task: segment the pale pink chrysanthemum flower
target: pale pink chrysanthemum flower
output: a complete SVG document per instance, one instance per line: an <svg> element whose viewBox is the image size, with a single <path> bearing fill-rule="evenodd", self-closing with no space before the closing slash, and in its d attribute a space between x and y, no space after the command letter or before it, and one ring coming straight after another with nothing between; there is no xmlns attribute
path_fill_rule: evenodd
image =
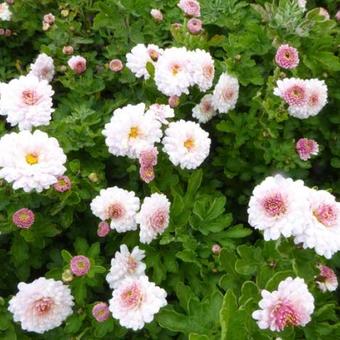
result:
<svg viewBox="0 0 340 340"><path fill-rule="evenodd" d="M91 265L90 261L88 257L82 255L78 255L73 257L70 262L70 268L73 274L79 277L79 276L83 276L87 274L89 272Z"/></svg>
<svg viewBox="0 0 340 340"><path fill-rule="evenodd" d="M163 20L163 16L162 12L158 9L152 9L150 12L151 15L155 21L160 22Z"/></svg>
<svg viewBox="0 0 340 340"><path fill-rule="evenodd" d="M9 7L7 3L4 2L0 4L0 20L5 21L10 21L12 14Z"/></svg>
<svg viewBox="0 0 340 340"><path fill-rule="evenodd" d="M110 61L109 65L109 69L113 72L120 72L124 67L124 66L121 60L119 59L114 59Z"/></svg>
<svg viewBox="0 0 340 340"><path fill-rule="evenodd" d="M163 124L167 124L169 123L168 118L174 118L175 114L173 108L169 106L171 105L157 104L152 104L146 112L145 115L151 116L153 118L159 121Z"/></svg>
<svg viewBox="0 0 340 340"><path fill-rule="evenodd" d="M105 221L101 221L98 225L97 234L99 237L105 237L110 233L111 229L109 224Z"/></svg>
<svg viewBox="0 0 340 340"><path fill-rule="evenodd" d="M24 229L29 229L33 224L35 220L35 216L32 210L25 208L23 208L18 210L13 214L12 219L13 223L18 227Z"/></svg>
<svg viewBox="0 0 340 340"><path fill-rule="evenodd" d="M202 30L202 21L199 19L195 18L191 18L188 22L187 24L187 28L190 33L194 35L199 34Z"/></svg>
<svg viewBox="0 0 340 340"><path fill-rule="evenodd" d="M85 58L81 56L73 56L68 60L68 64L69 66L75 73L80 74L86 71L87 66L87 62Z"/></svg>
<svg viewBox="0 0 340 340"><path fill-rule="evenodd" d="M329 13L325 8L321 7L319 9L319 15L324 17L326 20L330 20L330 15Z"/></svg>
<svg viewBox="0 0 340 340"><path fill-rule="evenodd" d="M314 79L308 79L310 80L306 80L307 86L308 99L306 107L306 116L308 117L317 115L323 108L327 103L328 97L328 89L326 84L324 80Z"/></svg>
<svg viewBox="0 0 340 340"><path fill-rule="evenodd" d="M311 158L312 155L317 155L319 152L319 146L317 142L315 140L311 139L303 138L301 138L297 141L296 146L296 150L300 158L300 159L305 161Z"/></svg>
<svg viewBox="0 0 340 340"><path fill-rule="evenodd" d="M289 277L279 283L278 290L271 292L264 290L261 291L262 299L259 303L260 310L253 312L252 316L257 322L260 329L269 329L272 331L282 331L289 326L304 326L311 321L311 315L314 310L314 300L313 296L309 291L307 286L303 279L299 278L291 279L293 278Z"/></svg>
<svg viewBox="0 0 340 340"><path fill-rule="evenodd" d="M214 97L210 94L207 94L201 99L200 103L195 106L192 111L192 116L197 119L200 123L205 123L211 120L217 113L214 108L212 101L212 97Z"/></svg>
<svg viewBox="0 0 340 340"><path fill-rule="evenodd" d="M212 253L216 255L220 254L222 248L221 247L219 244L213 244L212 248L211 249Z"/></svg>
<svg viewBox="0 0 340 340"><path fill-rule="evenodd" d="M157 165L157 163L158 149L155 147L150 147L152 148L145 149L140 152L139 157L139 162L142 167L152 167L156 165Z"/></svg>
<svg viewBox="0 0 340 340"><path fill-rule="evenodd" d="M303 11L307 10L306 9L307 0L296 0L300 9Z"/></svg>
<svg viewBox="0 0 340 340"><path fill-rule="evenodd" d="M334 291L336 290L338 286L338 282L337 277L335 273L330 267L320 264L318 267L320 271L320 274L316 277L316 282L319 288L322 292L331 291L329 292Z"/></svg>
<svg viewBox="0 0 340 340"><path fill-rule="evenodd" d="M194 0L180 0L178 4L178 7L188 16L196 17L200 17L200 5L198 1Z"/></svg>
<svg viewBox="0 0 340 340"><path fill-rule="evenodd" d="M44 15L43 20L43 22L50 25L54 24L55 20L55 16L51 13Z"/></svg>
<svg viewBox="0 0 340 340"><path fill-rule="evenodd" d="M72 185L70 178L67 176L62 175L64 176L59 176L57 177L57 181L53 186L56 191L61 192L65 192L71 189Z"/></svg>
<svg viewBox="0 0 340 340"><path fill-rule="evenodd" d="M95 304L92 309L92 316L99 322L103 322L107 320L109 318L110 314L109 307L107 303L103 302L99 302Z"/></svg>
<svg viewBox="0 0 340 340"><path fill-rule="evenodd" d="M297 67L299 63L299 55L297 49L287 44L285 44L280 46L277 50L275 58L277 65L285 69L292 69Z"/></svg>
<svg viewBox="0 0 340 340"><path fill-rule="evenodd" d="M30 65L31 72L30 70L29 74L36 76L39 80L45 80L48 82L52 81L53 78L55 73L54 63L53 59L44 53L40 53L34 63Z"/></svg>
<svg viewBox="0 0 340 340"><path fill-rule="evenodd" d="M140 176L141 180L148 184L149 183L154 180L155 176L155 174L153 166L146 166L148 167L141 166L140 169Z"/></svg>

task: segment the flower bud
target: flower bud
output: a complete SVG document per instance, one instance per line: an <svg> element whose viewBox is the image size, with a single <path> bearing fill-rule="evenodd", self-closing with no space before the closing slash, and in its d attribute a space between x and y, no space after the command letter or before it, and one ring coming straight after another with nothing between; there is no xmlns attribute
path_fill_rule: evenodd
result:
<svg viewBox="0 0 340 340"><path fill-rule="evenodd" d="M152 17L153 17L155 21L160 22L163 20L163 16L162 12L158 9L152 9L150 13Z"/></svg>
<svg viewBox="0 0 340 340"><path fill-rule="evenodd" d="M194 35L199 34L202 30L202 21L199 19L193 18L189 20L187 24L187 28L190 33Z"/></svg>
<svg viewBox="0 0 340 340"><path fill-rule="evenodd" d="M171 108L175 108L179 105L180 101L180 98L177 96L171 96L170 98L169 96L168 103Z"/></svg>
<svg viewBox="0 0 340 340"><path fill-rule="evenodd" d="M121 60L119 59L114 59L110 61L109 65L109 69L113 72L120 72L123 68L124 66Z"/></svg>
<svg viewBox="0 0 340 340"><path fill-rule="evenodd" d="M95 183L99 181L99 179L97 173L93 172L92 173L88 175L88 178L90 181Z"/></svg>
<svg viewBox="0 0 340 340"><path fill-rule="evenodd" d="M70 269L66 269L62 274L62 278L63 282L68 283L73 282L71 281L75 278L74 277Z"/></svg>
<svg viewBox="0 0 340 340"><path fill-rule="evenodd" d="M73 47L69 45L68 46L64 46L63 49L63 54L68 55L72 55L74 51Z"/></svg>
<svg viewBox="0 0 340 340"><path fill-rule="evenodd" d="M81 56L73 56L69 59L68 63L69 67L77 74L81 74L86 71L87 66L87 62L85 58Z"/></svg>

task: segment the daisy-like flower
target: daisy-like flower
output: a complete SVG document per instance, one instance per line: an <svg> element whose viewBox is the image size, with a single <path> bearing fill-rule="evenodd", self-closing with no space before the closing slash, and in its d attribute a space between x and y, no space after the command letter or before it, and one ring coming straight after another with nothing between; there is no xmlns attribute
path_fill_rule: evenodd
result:
<svg viewBox="0 0 340 340"><path fill-rule="evenodd" d="M144 114L145 108L145 104L142 103L137 105L129 105L115 110L110 122L106 124L103 133L104 136L106 136L105 141L109 148L109 152L117 156L127 156L133 159L138 158L139 152L154 145L154 143L159 142L162 135L161 126L160 122L149 114L148 115Z"/></svg>
<svg viewBox="0 0 340 340"><path fill-rule="evenodd" d="M61 282L63 281L56 281L52 279L47 279L42 277L28 284L22 282L18 284L18 288L19 292L10 300L8 309L13 315L14 321L21 323L21 328L24 330L41 334L47 331L60 326L67 317L72 314L73 300L70 289Z"/></svg>
<svg viewBox="0 0 340 340"><path fill-rule="evenodd" d="M78 255L73 257L70 262L70 267L71 271L74 275L78 277L86 275L89 271L91 267L91 265L90 261L88 257L82 255Z"/></svg>
<svg viewBox="0 0 340 340"><path fill-rule="evenodd" d="M145 275L146 265L142 261L145 256L144 250L140 250L138 246L134 247L130 254L128 247L123 243L120 247L120 251L117 251L114 258L112 258L110 272L107 274L106 279L110 287L110 288L114 289L118 288L124 279L129 278L137 278Z"/></svg>
<svg viewBox="0 0 340 340"><path fill-rule="evenodd" d="M238 99L239 93L239 84L236 78L231 76L224 72L220 77L217 83L213 92L212 102L215 110L217 110L221 113L226 113L231 110L235 108Z"/></svg>
<svg viewBox="0 0 340 340"><path fill-rule="evenodd" d="M4 2L0 4L0 20L6 21L10 21L12 14L12 13L9 8L9 5L5 2Z"/></svg>
<svg viewBox="0 0 340 340"><path fill-rule="evenodd" d="M34 63L30 65L30 72L29 74L34 76L38 78L40 80L45 80L48 82L52 81L53 77L54 77L55 71L53 59L44 53L41 54L40 53Z"/></svg>
<svg viewBox="0 0 340 340"><path fill-rule="evenodd" d="M167 304L166 297L166 291L156 285L152 282L149 282L148 277L144 276L137 278L128 278L123 281L118 288L113 291L113 296L109 303L109 308L112 314L113 318L118 319L120 325L134 330L138 330L143 328L145 324L150 322L154 319L154 315L159 312L160 308Z"/></svg>
<svg viewBox="0 0 340 340"><path fill-rule="evenodd" d="M13 184L13 189L17 189L22 188L25 192L29 192L33 190L40 192L44 189L48 189L52 185L57 182L59 176L63 175L66 170L63 164L66 162L66 157L57 140L36 129L33 134L27 131L22 131L18 133L12 133L4 135L0 140L0 177Z"/></svg>
<svg viewBox="0 0 340 340"><path fill-rule="evenodd" d="M67 176L59 176L57 179L57 181L53 186L56 191L61 192L65 192L71 189L72 185L70 178Z"/></svg>
<svg viewBox="0 0 340 340"><path fill-rule="evenodd" d="M170 202L164 194L153 193L150 197L145 198L140 211L137 215L136 220L139 225L140 229L140 242L148 244L159 235L163 233L168 226L169 222Z"/></svg>
<svg viewBox="0 0 340 340"><path fill-rule="evenodd" d="M193 108L192 115L195 118L201 123L205 123L209 121L213 117L218 113L214 110L214 109L212 101L213 96L211 94L207 94L201 99L200 103Z"/></svg>
<svg viewBox="0 0 340 340"><path fill-rule="evenodd" d="M317 142L315 140L311 139L303 138L301 138L297 141L296 146L296 150L300 158L300 159L305 161L311 158L312 155L318 155L319 151L319 146Z"/></svg>
<svg viewBox="0 0 340 340"><path fill-rule="evenodd" d="M54 110L52 107L52 97L54 92L46 80L40 80L36 77L32 75L22 76L17 79L11 80L8 84L4 83L0 83L0 114L6 116L7 121L13 126L18 125L20 130L30 130L34 127L42 125L48 125L51 119L51 115Z"/></svg>
<svg viewBox="0 0 340 340"><path fill-rule="evenodd" d="M319 288L322 292L330 291L331 292L336 290L338 286L338 282L337 277L335 273L330 267L320 264L318 267L320 271L320 273L317 278L316 282Z"/></svg>
<svg viewBox="0 0 340 340"><path fill-rule="evenodd" d="M209 53L203 50L197 49L195 51L189 52L191 56L192 70L192 80L194 84L198 85L199 89L204 92L211 88L213 82L215 71L214 65L214 61Z"/></svg>
<svg viewBox="0 0 340 340"><path fill-rule="evenodd" d="M85 58L81 56L73 56L68 60L68 64L71 69L77 74L81 74L86 71L87 67L87 62Z"/></svg>
<svg viewBox="0 0 340 340"><path fill-rule="evenodd" d="M285 44L280 46L277 50L275 58L276 64L282 68L287 69L293 69L297 67L299 63L299 55L297 49L287 44Z"/></svg>
<svg viewBox="0 0 340 340"><path fill-rule="evenodd" d="M307 189L301 180L294 181L290 178L285 178L280 175L272 177L268 177L262 182L254 188L253 193L249 201L248 214L248 220L250 225L255 228L264 231L264 240L275 240L279 238L281 234L286 237L300 233L304 230L306 217L309 207L307 199Z"/></svg>
<svg viewBox="0 0 340 340"><path fill-rule="evenodd" d="M139 78L144 77L144 79L149 79L150 76L146 67L148 63L155 64L155 63L163 52L163 50L156 45L152 44L146 45L142 44L138 44L132 48L131 52L126 55L127 61L126 65L135 75L135 76Z"/></svg>
<svg viewBox="0 0 340 340"><path fill-rule="evenodd" d="M296 234L294 241L297 244L302 243L304 248L315 248L316 253L329 259L338 251L340 250L340 203L336 202L335 197L327 191L310 189L308 188L307 202L309 203L309 209L307 214L305 214L305 224L306 226L302 233Z"/></svg>
<svg viewBox="0 0 340 340"><path fill-rule="evenodd" d="M13 214L12 219L13 223L18 227L24 229L29 229L33 224L35 220L35 216L32 210L25 208L23 208L18 210Z"/></svg>
<svg viewBox="0 0 340 340"><path fill-rule="evenodd" d="M178 4L178 7L183 11L185 15L195 17L200 17L200 5L198 1L194 0L180 0Z"/></svg>
<svg viewBox="0 0 340 340"><path fill-rule="evenodd" d="M181 121L171 122L165 132L165 136L162 141L164 146L163 150L169 155L169 159L174 165L178 165L183 169L194 169L202 164L209 154L211 141L208 133L201 128L197 123L189 121L179 120Z"/></svg>
<svg viewBox="0 0 340 340"><path fill-rule="evenodd" d="M118 232L124 232L137 229L136 221L135 220L136 214L140 207L140 201L138 197L136 197L134 192L122 189L115 186L101 190L99 195L94 198L91 203L91 209L94 215L98 217L103 221L107 220L111 220L110 227Z"/></svg>
<svg viewBox="0 0 340 340"><path fill-rule="evenodd" d="M110 316L110 313L108 304L104 302L99 302L95 304L92 309L92 314L95 319L99 322L103 322L107 320Z"/></svg>
<svg viewBox="0 0 340 340"><path fill-rule="evenodd" d="M328 91L327 86L323 80L314 79L310 79L306 81L307 83L307 90L308 96L306 110L306 114L303 118L317 115L323 108L327 103Z"/></svg>
<svg viewBox="0 0 340 340"><path fill-rule="evenodd" d="M261 291L262 299L259 303L260 310L253 312L252 316L257 322L260 329L268 329L279 332L284 330L287 326L304 326L311 321L311 315L314 310L314 300L313 296L309 291L307 286L303 279L299 278L291 279L293 278L289 277L279 283L278 290L271 292L264 290Z"/></svg>
<svg viewBox="0 0 340 340"><path fill-rule="evenodd" d="M191 53L187 51L185 47L179 48L171 47L173 48L166 49L162 55L159 58L155 66L155 82L159 91L168 96L179 96L184 93L189 94L189 87L193 84L192 73Z"/></svg>
<svg viewBox="0 0 340 340"><path fill-rule="evenodd" d="M159 104L152 104L146 112L145 115L152 117L153 119L157 119L159 121L163 124L167 125L170 122L166 119L175 117L175 113L173 109L169 105Z"/></svg>

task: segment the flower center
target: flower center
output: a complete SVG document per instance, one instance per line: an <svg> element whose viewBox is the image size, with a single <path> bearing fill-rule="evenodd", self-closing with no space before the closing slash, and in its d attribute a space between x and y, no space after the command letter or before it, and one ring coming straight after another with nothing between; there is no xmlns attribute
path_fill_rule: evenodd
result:
<svg viewBox="0 0 340 340"><path fill-rule="evenodd" d="M227 101L232 99L234 95L234 91L232 89L228 88L226 88L223 92L222 94L223 100Z"/></svg>
<svg viewBox="0 0 340 340"><path fill-rule="evenodd" d="M148 52L150 57L153 61L157 61L158 57L159 57L159 53L155 50L154 49L150 49Z"/></svg>
<svg viewBox="0 0 340 340"><path fill-rule="evenodd" d="M150 218L150 224L153 229L157 231L159 231L163 229L167 220L168 212L162 209L160 209L153 213L153 214Z"/></svg>
<svg viewBox="0 0 340 340"><path fill-rule="evenodd" d="M212 65L208 64L203 66L203 73L204 77L210 79L212 77L214 69Z"/></svg>
<svg viewBox="0 0 340 340"><path fill-rule="evenodd" d="M129 255L127 262L128 267L128 271L131 273L135 272L135 271L137 267L137 262L134 257L130 256Z"/></svg>
<svg viewBox="0 0 340 340"><path fill-rule="evenodd" d="M303 87L296 85L294 85L286 91L285 95L284 93L284 98L286 102L290 105L301 105L305 103L305 90Z"/></svg>
<svg viewBox="0 0 340 340"><path fill-rule="evenodd" d="M279 302L273 309L271 312L271 317L273 318L276 325L280 331L284 329L287 326L295 326L299 324L300 320L300 318L297 312L289 302Z"/></svg>
<svg viewBox="0 0 340 340"><path fill-rule="evenodd" d="M48 297L46 298L42 298L34 302L34 306L33 307L36 314L41 315L47 314L51 309L53 305L53 301L52 298Z"/></svg>
<svg viewBox="0 0 340 340"><path fill-rule="evenodd" d="M129 135L129 139L134 139L138 137L140 133L139 134L139 130L138 127L131 127L130 130Z"/></svg>
<svg viewBox="0 0 340 340"><path fill-rule="evenodd" d="M19 217L20 222L26 223L27 222L31 219L31 217L28 213L24 212L21 212L18 217Z"/></svg>
<svg viewBox="0 0 340 340"><path fill-rule="evenodd" d="M310 96L309 99L308 104L312 106L316 105L317 104L319 100L318 95L314 94Z"/></svg>
<svg viewBox="0 0 340 340"><path fill-rule="evenodd" d="M181 66L178 64L173 64L171 67L171 71L173 76L176 76L181 70Z"/></svg>
<svg viewBox="0 0 340 340"><path fill-rule="evenodd" d="M30 165L34 165L38 163L39 159L38 155L35 153L30 153L25 156L25 158L26 162Z"/></svg>
<svg viewBox="0 0 340 340"><path fill-rule="evenodd" d="M195 144L195 142L193 138L188 138L188 139L184 141L184 147L189 151L190 151L194 148Z"/></svg>
<svg viewBox="0 0 340 340"><path fill-rule="evenodd" d="M34 90L25 90L24 92L23 90L22 96L24 103L28 105L32 105L36 104L39 98Z"/></svg>
<svg viewBox="0 0 340 340"><path fill-rule="evenodd" d="M313 211L314 216L316 217L318 221L327 227L333 226L336 221L337 217L337 215L334 206L327 204L323 204Z"/></svg>
<svg viewBox="0 0 340 340"><path fill-rule="evenodd" d="M123 206L119 203L113 203L108 209L108 214L111 219L116 219L120 218L124 215L125 211Z"/></svg>
<svg viewBox="0 0 340 340"><path fill-rule="evenodd" d="M284 200L281 194L279 193L278 193L264 199L263 204L262 202L265 211L269 216L273 217L278 216L285 213L286 212L286 208Z"/></svg>
<svg viewBox="0 0 340 340"><path fill-rule="evenodd" d="M292 59L290 52L286 51L284 55L287 60L290 61L291 57Z"/></svg>
<svg viewBox="0 0 340 340"><path fill-rule="evenodd" d="M212 106L210 102L208 101L206 101L202 103L202 109L204 110L201 110L205 113L209 113L212 110Z"/></svg>
<svg viewBox="0 0 340 340"><path fill-rule="evenodd" d="M142 293L139 287L136 283L133 283L122 292L120 297L121 303L122 306L128 309L133 309L139 306L143 298Z"/></svg>

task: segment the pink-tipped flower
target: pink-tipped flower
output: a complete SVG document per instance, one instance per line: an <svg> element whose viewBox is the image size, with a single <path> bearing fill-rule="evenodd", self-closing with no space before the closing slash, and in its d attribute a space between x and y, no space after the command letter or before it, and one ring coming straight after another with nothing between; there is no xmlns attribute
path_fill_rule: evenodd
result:
<svg viewBox="0 0 340 340"><path fill-rule="evenodd" d="M120 72L124 67L124 66L121 60L119 59L114 59L110 61L109 65L109 69L113 72Z"/></svg>
<svg viewBox="0 0 340 340"><path fill-rule="evenodd" d="M56 191L60 192L64 192L70 190L72 186L71 181L68 176L59 176L57 179L57 181L53 186Z"/></svg>
<svg viewBox="0 0 340 340"><path fill-rule="evenodd" d="M316 280L316 282L319 288L322 292L330 291L334 291L336 290L338 286L338 282L337 277L335 273L332 269L327 266L320 264L318 267L320 271L320 273Z"/></svg>
<svg viewBox="0 0 340 340"><path fill-rule="evenodd" d="M213 245L211 250L213 254L217 255L220 254L221 250L221 246L217 244L215 244Z"/></svg>
<svg viewBox="0 0 340 340"><path fill-rule="evenodd" d="M74 48L72 46L68 45L69 46L64 46L63 49L63 54L68 55L72 55L74 52Z"/></svg>
<svg viewBox="0 0 340 340"><path fill-rule="evenodd" d="M190 33L194 35L199 34L202 30L202 21L199 19L195 18L191 18L188 22L187 24L187 28Z"/></svg>
<svg viewBox="0 0 340 340"><path fill-rule="evenodd" d="M89 258L86 258L88 257L82 255L78 255L73 257L70 262L70 268L73 274L78 277L86 275L89 272L91 265Z"/></svg>
<svg viewBox="0 0 340 340"><path fill-rule="evenodd" d="M157 161L158 151L156 147L152 147L148 149L144 149L144 150L140 152L139 157L139 162L142 167L152 167L156 165L157 165Z"/></svg>
<svg viewBox="0 0 340 340"><path fill-rule="evenodd" d="M105 237L109 234L111 229L110 230L110 225L106 222L105 221L101 221L98 225L97 234L99 237Z"/></svg>
<svg viewBox="0 0 340 340"><path fill-rule="evenodd" d="M87 62L85 58L81 56L73 56L69 59L68 64L69 66L75 73L80 74L86 71L87 66L86 65Z"/></svg>
<svg viewBox="0 0 340 340"><path fill-rule="evenodd" d="M305 161L311 158L312 155L317 155L319 152L319 147L318 143L314 140L312 139L302 138L297 141L296 146L296 150L300 158L300 159Z"/></svg>
<svg viewBox="0 0 340 340"><path fill-rule="evenodd" d="M140 177L142 180L143 181L148 184L149 183L154 180L155 176L154 170L152 166L147 167L143 167L143 165L140 169Z"/></svg>
<svg viewBox="0 0 340 340"><path fill-rule="evenodd" d="M200 17L200 5L198 1L194 0L180 0L178 4L178 6L185 14L186 15L192 17Z"/></svg>
<svg viewBox="0 0 340 340"><path fill-rule="evenodd" d="M288 45L289 44L285 44L280 46L277 50L275 58L277 65L285 69L292 69L297 67L299 63L299 55L297 49Z"/></svg>
<svg viewBox="0 0 340 340"><path fill-rule="evenodd" d="M327 20L331 19L330 18L330 14L329 13L325 8L321 7L320 7L319 11L319 15L322 16Z"/></svg>
<svg viewBox="0 0 340 340"><path fill-rule="evenodd" d="M171 108L175 108L179 105L180 101L180 98L177 96L170 96L168 100L168 103Z"/></svg>
<svg viewBox="0 0 340 340"><path fill-rule="evenodd" d="M55 16L53 14L49 13L49 14L44 15L43 19L43 23L50 24L48 25L53 25L55 21Z"/></svg>
<svg viewBox="0 0 340 340"><path fill-rule="evenodd" d="M95 304L92 309L92 314L95 319L99 322L103 322L107 320L109 318L110 314L109 308L107 303L103 302L99 302Z"/></svg>
<svg viewBox="0 0 340 340"><path fill-rule="evenodd" d="M20 209L13 214L12 219L13 223L18 227L24 229L29 229L33 224L35 220L35 216L33 212L29 209L25 208L21 208L23 209Z"/></svg>
<svg viewBox="0 0 340 340"><path fill-rule="evenodd" d="M338 21L340 21L340 10L338 10L335 16L335 19Z"/></svg>
<svg viewBox="0 0 340 340"><path fill-rule="evenodd" d="M163 16L162 12L158 9L152 9L150 12L151 15L155 21L160 22L163 20Z"/></svg>

